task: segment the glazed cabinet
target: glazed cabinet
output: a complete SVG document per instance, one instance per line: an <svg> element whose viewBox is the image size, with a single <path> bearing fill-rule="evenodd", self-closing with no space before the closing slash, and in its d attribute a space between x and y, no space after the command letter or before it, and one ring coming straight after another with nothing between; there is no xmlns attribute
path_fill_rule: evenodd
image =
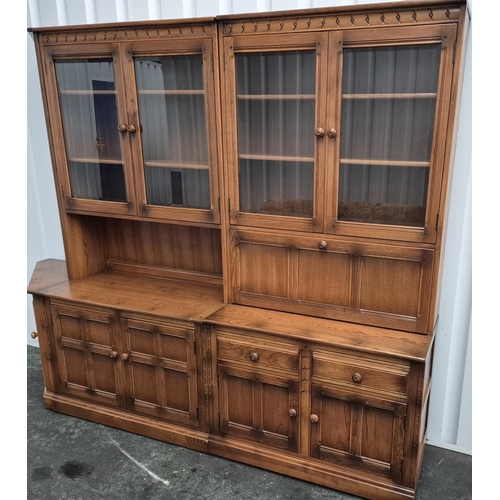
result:
<svg viewBox="0 0 500 500"><path fill-rule="evenodd" d="M435 293L438 278L435 265L441 214L445 211L446 164L450 138L449 119L453 99L458 27L451 20L451 11L438 13L446 22L437 22L437 11L409 11L386 14L367 13L365 17L325 11L295 16L256 16L253 20L240 16L223 19L220 35L223 54L222 75L230 234L227 246L232 269L228 302L428 334L436 323Z"/></svg>
<svg viewBox="0 0 500 500"><path fill-rule="evenodd" d="M84 29L67 34L40 36L39 40L53 141L62 147L52 150L65 211L72 213L85 213L135 216L207 223L219 223L218 201L219 197L218 150L216 118L216 79L214 75L215 29L213 24L203 23L187 27L182 24L174 27L151 26L138 29L88 31Z"/></svg>
<svg viewBox="0 0 500 500"><path fill-rule="evenodd" d="M333 19L319 16L306 23L306 18L279 20L228 21L223 24L225 114L231 224L271 228L282 227L292 230L426 242L435 242L446 138L446 126L451 87L456 26L444 25L353 30L353 23L332 23Z"/></svg>

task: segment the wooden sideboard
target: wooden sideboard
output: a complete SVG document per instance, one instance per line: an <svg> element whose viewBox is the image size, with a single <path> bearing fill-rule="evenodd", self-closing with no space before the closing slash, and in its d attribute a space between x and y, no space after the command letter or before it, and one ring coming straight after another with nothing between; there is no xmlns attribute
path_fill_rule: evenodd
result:
<svg viewBox="0 0 500 500"><path fill-rule="evenodd" d="M207 18L32 29L37 53L66 259L38 262L28 288L33 300L45 384L44 403L49 409L282 473L371 499L414 498L424 453L447 204L454 155L455 129L468 17L465 2L425 0Z"/></svg>

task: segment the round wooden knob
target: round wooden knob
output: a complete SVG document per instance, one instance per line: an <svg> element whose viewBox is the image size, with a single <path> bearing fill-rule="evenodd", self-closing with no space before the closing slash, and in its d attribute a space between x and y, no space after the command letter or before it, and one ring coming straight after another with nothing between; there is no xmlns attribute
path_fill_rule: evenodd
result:
<svg viewBox="0 0 500 500"><path fill-rule="evenodd" d="M316 137L319 138L323 137L325 133L324 129L320 127L321 128L317 128L315 132Z"/></svg>
<svg viewBox="0 0 500 500"><path fill-rule="evenodd" d="M297 415L297 411L294 409L290 409L289 412L289 416L293 418L295 418Z"/></svg>
<svg viewBox="0 0 500 500"><path fill-rule="evenodd" d="M316 423L319 422L319 417L315 414L311 414L310 416L310 420L312 423Z"/></svg>
<svg viewBox="0 0 500 500"><path fill-rule="evenodd" d="M38 336L37 332L33 331L31 334L31 338L34 339L36 339Z"/></svg>
<svg viewBox="0 0 500 500"><path fill-rule="evenodd" d="M119 124L118 127L118 131L121 133L123 133L127 131L127 126L123 124Z"/></svg>
<svg viewBox="0 0 500 500"><path fill-rule="evenodd" d="M360 373L354 373L352 376L352 380L356 383L361 383L362 379L362 377Z"/></svg>
<svg viewBox="0 0 500 500"><path fill-rule="evenodd" d="M120 355L120 359L123 361L127 361L129 358L129 354L127 353L123 353Z"/></svg>
<svg viewBox="0 0 500 500"><path fill-rule="evenodd" d="M258 361L259 357L258 353L254 352L253 352L251 353L250 353L249 357L251 361L256 362Z"/></svg>
<svg viewBox="0 0 500 500"><path fill-rule="evenodd" d="M327 132L328 137L331 138L335 138L337 134L337 133L336 129L332 128Z"/></svg>
<svg viewBox="0 0 500 500"><path fill-rule="evenodd" d="M118 352L116 351L111 351L110 356L112 359L116 359L118 356Z"/></svg>
<svg viewBox="0 0 500 500"><path fill-rule="evenodd" d="M320 241L318 244L318 248L322 250L323 250L327 249L327 245L326 241Z"/></svg>
<svg viewBox="0 0 500 500"><path fill-rule="evenodd" d="M136 127L134 125L130 125L127 127L127 131L130 133L135 133L136 131Z"/></svg>

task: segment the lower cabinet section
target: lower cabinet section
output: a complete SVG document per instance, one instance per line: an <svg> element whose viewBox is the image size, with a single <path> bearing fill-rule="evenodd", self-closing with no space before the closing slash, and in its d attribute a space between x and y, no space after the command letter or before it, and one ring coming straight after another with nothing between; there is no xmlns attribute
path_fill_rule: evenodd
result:
<svg viewBox="0 0 500 500"><path fill-rule="evenodd" d="M163 321L139 320L119 315L115 311L84 308L74 305L52 302L51 307L58 372L58 387L61 393L103 404L125 409L156 418L197 428L199 424L199 400L195 351L195 325Z"/></svg>
<svg viewBox="0 0 500 500"><path fill-rule="evenodd" d="M363 328L324 319L312 321L309 317L236 306L226 306L203 321L195 322L75 302L37 295L34 299L46 387L44 401L50 409L205 452L216 454L371 499L414 498L425 440L425 414L430 384L429 359L432 345L421 336L392 332L389 349L377 344L375 327L363 346L356 335L363 335Z"/></svg>

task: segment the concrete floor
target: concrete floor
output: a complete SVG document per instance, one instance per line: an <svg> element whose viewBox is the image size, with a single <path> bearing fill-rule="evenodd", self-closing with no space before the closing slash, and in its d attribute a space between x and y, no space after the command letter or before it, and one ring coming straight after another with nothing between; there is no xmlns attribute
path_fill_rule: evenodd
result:
<svg viewBox="0 0 500 500"><path fill-rule="evenodd" d="M27 412L27 500L34 500L174 500L349 500L357 497L235 462L190 450L46 410L42 402L43 382L39 349L28 345L27 360ZM421 500L467 500L472 498L472 457L427 445L416 499Z"/></svg>

